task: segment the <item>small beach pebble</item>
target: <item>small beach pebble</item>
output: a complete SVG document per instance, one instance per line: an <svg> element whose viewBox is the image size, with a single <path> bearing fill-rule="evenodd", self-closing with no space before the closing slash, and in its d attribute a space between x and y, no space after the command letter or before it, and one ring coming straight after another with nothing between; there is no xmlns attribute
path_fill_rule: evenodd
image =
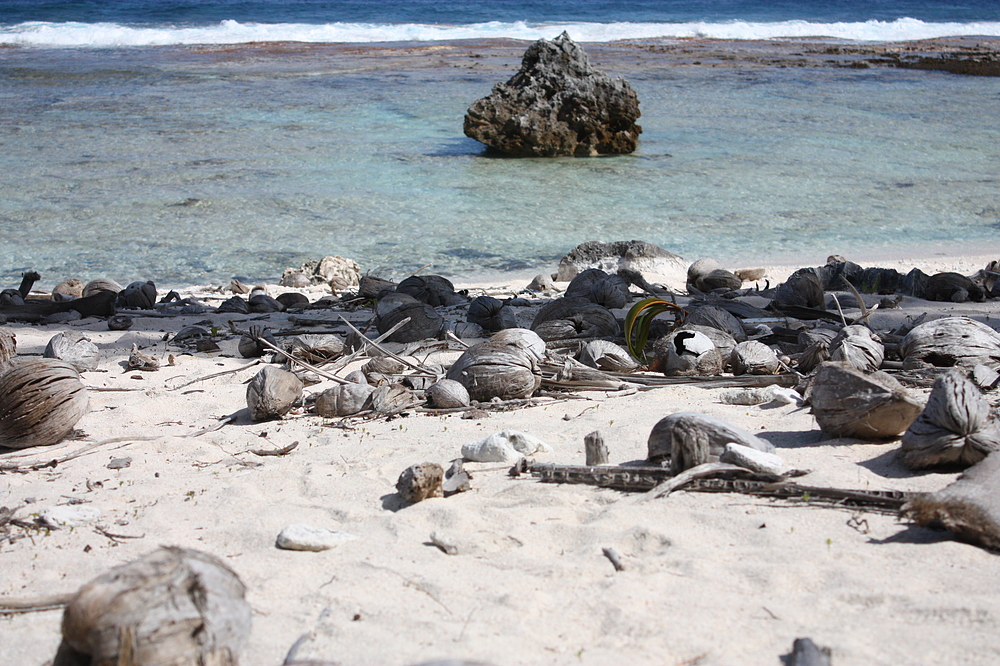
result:
<svg viewBox="0 0 1000 666"><path fill-rule="evenodd" d="M775 454L761 451L745 446L733 443L729 443L720 457L720 462L728 463L740 466L755 472L780 474L783 464L782 459Z"/></svg>
<svg viewBox="0 0 1000 666"><path fill-rule="evenodd" d="M65 505L59 506L47 507L40 512L41 521L46 525L53 528L84 526L99 521L103 513L95 507L86 505Z"/></svg>
<svg viewBox="0 0 1000 666"><path fill-rule="evenodd" d="M304 524L291 524L284 528L276 538L276 547L285 550L310 551L316 552L330 549L342 543L358 538L352 534Z"/></svg>

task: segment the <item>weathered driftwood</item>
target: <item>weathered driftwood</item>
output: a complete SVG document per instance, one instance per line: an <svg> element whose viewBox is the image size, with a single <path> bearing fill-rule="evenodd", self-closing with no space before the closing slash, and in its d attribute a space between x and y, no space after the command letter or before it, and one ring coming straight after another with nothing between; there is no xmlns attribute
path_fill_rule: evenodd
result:
<svg viewBox="0 0 1000 666"><path fill-rule="evenodd" d="M527 397L540 387L541 381L539 362L544 356L544 342L538 335L525 329L506 329L495 334L489 339L470 348L460 356L448 371L447 378L459 382L467 389L472 400L487 401L495 398L506 399Z"/></svg>
<svg viewBox="0 0 1000 666"><path fill-rule="evenodd" d="M962 371L955 369L941 375L936 379L926 406L902 437L900 453L903 461L907 466L916 469L953 465L969 466L977 463L993 451L1000 450L1000 424L991 418L990 406L978 387L969 380Z"/></svg>
<svg viewBox="0 0 1000 666"><path fill-rule="evenodd" d="M375 387L368 384L353 383L342 384L324 391L316 397L314 407L317 414L325 418L351 416L371 408L373 395Z"/></svg>
<svg viewBox="0 0 1000 666"><path fill-rule="evenodd" d="M79 664L95 666L236 666L250 633L251 609L244 597L246 589L237 575L218 558L195 550L176 547L163 547L139 559L111 570L82 587L68 604L62 620L63 641L52 666L75 666Z"/></svg>
<svg viewBox="0 0 1000 666"><path fill-rule="evenodd" d="M672 473L676 474L689 468L711 461L717 461L728 443L737 443L761 451L770 452L775 449L770 443L742 429L710 416L691 412L679 412L662 419L654 426L647 440L647 460L653 464L669 459Z"/></svg>
<svg viewBox="0 0 1000 666"><path fill-rule="evenodd" d="M880 339L867 327L859 325L851 325L844 328L833 340L829 348L830 360L843 362L852 367L863 372L873 372L879 369L884 361L885 351Z"/></svg>
<svg viewBox="0 0 1000 666"><path fill-rule="evenodd" d="M724 362L719 350L711 339L704 333L691 330L679 330L654 342L654 356L658 365L666 376L706 376L722 374Z"/></svg>
<svg viewBox="0 0 1000 666"><path fill-rule="evenodd" d="M470 404L470 396L468 391L463 384L455 380L449 379L443 379L436 382L427 388L425 392L432 405L438 408L445 408L468 407Z"/></svg>
<svg viewBox="0 0 1000 666"><path fill-rule="evenodd" d="M955 482L937 492L915 495L902 507L901 515L914 521L920 525L933 525L940 524L956 534L959 539L993 550L1000 550L1000 454L992 453L962 474Z"/></svg>
<svg viewBox="0 0 1000 666"><path fill-rule="evenodd" d="M996 367L1000 364L1000 333L987 325L965 317L947 317L923 323L913 328L900 343L899 353L903 360L903 368L909 370L933 366L940 367L960 366L970 368L980 364Z"/></svg>
<svg viewBox="0 0 1000 666"><path fill-rule="evenodd" d="M853 437L869 440L879 440L895 437L907 429L921 411L922 405L911 396L896 379L882 371L867 375L841 363L827 362L821 365L814 378L805 397L812 407L812 413L823 432L835 437Z"/></svg>
<svg viewBox="0 0 1000 666"><path fill-rule="evenodd" d="M603 465L608 464L609 452L602 435L599 431L594 431L585 436L584 441L585 446L586 466Z"/></svg>
<svg viewBox="0 0 1000 666"><path fill-rule="evenodd" d="M22 305L3 307L0 312L9 321L38 321L45 317L60 313L75 311L83 317L108 317L115 314L115 305L116 293L108 291L99 291L89 296L64 302L28 300Z"/></svg>
<svg viewBox="0 0 1000 666"><path fill-rule="evenodd" d="M252 420L257 421L280 417L287 413L301 400L303 392L303 385L301 380L293 373L274 366L266 366L253 377L247 386L246 396L247 404Z"/></svg>
<svg viewBox="0 0 1000 666"><path fill-rule="evenodd" d="M92 371L97 369L100 361L100 349L82 333L77 331L66 331L55 335L49 341L43 353L43 357L61 360L71 364L80 372Z"/></svg>
<svg viewBox="0 0 1000 666"><path fill-rule="evenodd" d="M486 332L496 332L503 329L517 327L517 321L515 313L503 301L489 296L479 296L470 303L467 313L467 322L478 324Z"/></svg>
<svg viewBox="0 0 1000 666"><path fill-rule="evenodd" d="M733 465L712 463L688 470L681 475L673 475L669 469L661 466L579 466L542 463L522 459L511 469L510 474L516 477L527 473L545 483L583 484L629 491L654 491L657 496L679 490L698 492L736 493L810 503L823 503L855 510L863 509L895 514L914 494L896 491L857 490L799 485L780 476L756 472Z"/></svg>
<svg viewBox="0 0 1000 666"><path fill-rule="evenodd" d="M781 371L782 365L775 352L769 347L761 342L754 340L737 343L730 356L730 365L734 375L750 374L755 375L769 375L776 374Z"/></svg>
<svg viewBox="0 0 1000 666"><path fill-rule="evenodd" d="M415 503L431 497L443 497L442 485L444 474L443 468L435 463L426 462L410 466L402 472L396 484L397 491L404 500L410 503Z"/></svg>
<svg viewBox="0 0 1000 666"><path fill-rule="evenodd" d="M13 329L6 327L0 327L0 366L2 366L16 356L16 337Z"/></svg>
<svg viewBox="0 0 1000 666"><path fill-rule="evenodd" d="M35 446L47 446L55 444L67 436L89 409L89 396L77 370L70 364L56 359L31 359L12 362L0 375L0 447L20 449Z"/></svg>

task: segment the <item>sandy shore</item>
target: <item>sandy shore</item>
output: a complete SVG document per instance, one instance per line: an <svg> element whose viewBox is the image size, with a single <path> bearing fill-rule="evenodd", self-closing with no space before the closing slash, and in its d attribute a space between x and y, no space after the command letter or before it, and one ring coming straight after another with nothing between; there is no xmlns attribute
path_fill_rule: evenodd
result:
<svg viewBox="0 0 1000 666"><path fill-rule="evenodd" d="M97 441L114 440L54 467L0 474L3 507L19 507L16 517L28 521L47 507L80 502L102 513L94 525L43 531L11 528L16 540L0 540L0 597L33 598L73 591L96 575L166 544L195 548L219 556L241 576L253 608L253 631L242 665L276 666L303 634L298 657L345 664L407 665L436 658L461 658L497 664L776 664L801 635L833 649L834 664L983 664L1000 662L1000 601L994 589L998 557L932 530L906 525L890 515L724 494L676 493L663 499L581 485L558 485L508 476L508 464L470 463L471 491L402 507L394 487L401 470L415 463L455 460L463 444L509 428L531 433L553 448L534 457L543 462L583 464L585 434L601 431L615 463L643 460L649 431L658 420L676 411L701 411L754 432L775 444L787 467L812 470L802 482L844 488L920 491L939 489L955 479L956 473L913 474L896 460L897 442L874 444L823 436L807 410L721 404L718 390L682 385L635 393L593 390L544 399L537 406L473 418L413 412L394 418L336 420L298 411L279 421L252 423L246 412L245 383L262 365L237 353L238 335L220 339L218 352L192 352L163 339L187 325L244 327L260 315L213 314L187 317L140 317L128 332L109 331L104 321L90 319L59 326L12 324L22 356L40 355L51 337L62 330L83 330L105 354L99 370L82 375L90 391L90 411L79 423L80 437L49 448L0 454L0 465L26 466L70 455ZM59 610L0 617L0 663L34 666L51 659L59 641ZM276 534L293 522L342 531L357 537L321 553L276 549ZM998 304L940 304L906 298L895 319L928 311L996 318ZM997 257L951 256L878 265L971 273ZM157 372L127 371L124 366L133 343L164 361ZM519 276L505 284L467 285L474 293L514 294L528 283ZM427 345L412 357L450 363L461 350ZM299 442L289 455L260 457L251 450L278 449ZM782 281L794 266L768 268L771 285ZM288 313L267 316L273 329L291 328ZM430 543L431 532L457 547L448 555ZM625 569L617 573L601 549L617 550ZM194 290L215 302L232 294ZM308 313L339 325L331 310ZM354 322L368 322L370 311L347 315ZM327 381L306 388L312 394L333 385ZM235 414L235 422L197 435Z"/></svg>

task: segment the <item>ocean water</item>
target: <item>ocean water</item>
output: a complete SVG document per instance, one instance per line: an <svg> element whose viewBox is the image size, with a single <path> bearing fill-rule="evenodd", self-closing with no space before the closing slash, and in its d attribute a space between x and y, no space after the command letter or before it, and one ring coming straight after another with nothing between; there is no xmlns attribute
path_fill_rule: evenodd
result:
<svg viewBox="0 0 1000 666"><path fill-rule="evenodd" d="M851 68L828 62L839 47L966 35L1000 36L1000 2L801 3L797 2L398 2L383 6L365 2L53 1L3 0L0 13L0 275L10 284L27 268L41 271L44 282L104 276L182 284L276 278L284 268L334 253L354 259L365 269L399 277L419 267L457 277L551 268L566 251L586 240L645 239L691 259L711 255L738 267L798 257L808 266L835 252L851 256L944 252L1000 253L1000 79L881 67ZM493 157L461 131L467 106L514 73L529 39L556 37L563 29L584 43L595 66L628 80L639 96L644 131L633 155L587 159L509 159Z"/></svg>

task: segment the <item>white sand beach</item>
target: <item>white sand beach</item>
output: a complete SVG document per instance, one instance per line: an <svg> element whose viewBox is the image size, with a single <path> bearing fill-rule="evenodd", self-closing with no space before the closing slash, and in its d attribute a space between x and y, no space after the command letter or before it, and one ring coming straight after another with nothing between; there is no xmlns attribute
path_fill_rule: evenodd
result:
<svg viewBox="0 0 1000 666"><path fill-rule="evenodd" d="M553 450L531 456L541 462L583 465L585 435L602 432L613 464L646 459L647 436L657 420L679 411L696 411L723 419L773 442L787 469L809 470L802 484L866 490L935 491L954 481L958 473L912 473L896 459L899 442L875 443L825 437L808 411L791 405L740 406L720 403L718 390L686 385L647 390L546 393L535 406L481 414L477 419L409 410L397 417L326 419L299 408L280 420L251 422L246 411L246 383L263 365L238 353L239 336L218 337L219 352L193 352L163 339L192 323L222 332L264 322L274 330L292 328L288 313L266 315L215 314L138 318L128 331L110 331L104 319L45 326L11 322L20 356L40 356L52 335L65 330L83 331L104 353L100 368L82 375L90 396L90 410L77 425L79 436L51 447L0 453L0 485L0 506L18 507L15 518L31 522L47 507L78 504L101 512L92 524L47 530L9 526L6 540L0 531L0 598L31 599L72 592L99 574L167 544L199 549L223 559L243 580L253 612L252 636L240 662L245 666L277 666L303 635L296 658L341 664L401 666L450 657L504 666L553 664L776 665L799 636L831 649L835 665L984 664L1000 662L1000 600L995 589L999 559L990 552L876 512L728 493L676 492L664 498L591 486L543 483L529 475L512 478L505 463L469 463L471 490L406 506L395 492L397 477L411 464L459 459L462 445L502 430L515 429L542 439ZM0 665L40 666L53 658L60 639L60 609L0 617ZM961 314L996 321L998 302L952 304L905 298L900 309L876 313L870 321L876 330L920 313ZM274 546L279 531L298 522L354 536L323 552L285 551ZM971 274L996 256L952 256L880 262L880 266ZM414 362L450 363L462 352L457 342L410 345ZM455 285L477 293L512 296L524 288L531 275L502 284ZM155 373L124 368L133 343L162 361ZM799 266L767 268L772 287ZM313 310L304 315L341 325L333 310ZM215 304L232 293L186 290ZM283 456L260 456L252 450L277 450L296 442L298 446ZM50 467L26 468L83 451L79 456ZM602 551L615 550L624 568L618 572ZM347 317L361 326L372 314L360 309ZM327 380L305 388L308 395L334 385ZM455 552L448 554L431 542L432 533ZM269 285L271 296L290 290ZM910 389L921 400L928 389Z"/></svg>

